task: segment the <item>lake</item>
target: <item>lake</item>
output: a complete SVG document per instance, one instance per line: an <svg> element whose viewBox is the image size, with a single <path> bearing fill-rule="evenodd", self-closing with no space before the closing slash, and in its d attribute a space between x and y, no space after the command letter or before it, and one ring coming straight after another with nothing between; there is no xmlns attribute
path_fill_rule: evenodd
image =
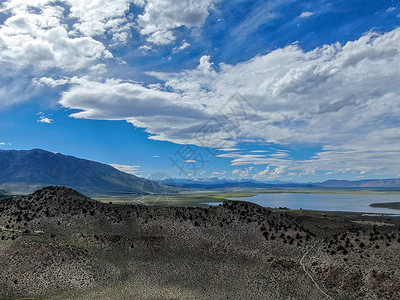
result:
<svg viewBox="0 0 400 300"><path fill-rule="evenodd" d="M323 211L334 211L357 212L373 213L400 214L400 210L396 210L381 208L370 207L369 205L373 203L400 202L400 195L374 195L370 194L365 195L361 194L319 194L285 193L280 193L278 194L260 194L250 197L228 198L231 200L236 200L252 202L261 206L274 208L285 207L292 209L305 209Z"/></svg>

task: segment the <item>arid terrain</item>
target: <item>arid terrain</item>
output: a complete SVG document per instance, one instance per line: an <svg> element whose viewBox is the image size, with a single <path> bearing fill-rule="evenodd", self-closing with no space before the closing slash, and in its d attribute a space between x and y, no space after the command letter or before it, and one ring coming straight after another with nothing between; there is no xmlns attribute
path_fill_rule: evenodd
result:
<svg viewBox="0 0 400 300"><path fill-rule="evenodd" d="M268 209L246 202L226 202L222 205L204 208L182 207L163 207L107 204L92 200L68 188L49 187L24 197L11 197L0 200L0 298L9 299L24 298L59 299L400 299L400 218L385 216L365 216L355 213L335 213Z"/></svg>

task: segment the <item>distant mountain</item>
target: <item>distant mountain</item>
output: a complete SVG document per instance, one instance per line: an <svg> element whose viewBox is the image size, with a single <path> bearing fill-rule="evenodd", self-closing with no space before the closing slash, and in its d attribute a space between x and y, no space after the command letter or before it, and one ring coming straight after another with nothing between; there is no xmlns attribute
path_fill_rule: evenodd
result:
<svg viewBox="0 0 400 300"><path fill-rule="evenodd" d="M400 178L395 178L397 179L372 179L355 181L341 180L330 180L320 183L314 184L319 187L334 188L400 188Z"/></svg>
<svg viewBox="0 0 400 300"><path fill-rule="evenodd" d="M120 171L108 165L71 156L54 153L38 149L22 151L11 150L7 151L3 150L0 151L0 188L15 193L28 193L45 186L53 185L66 186L72 188L89 195L106 195L129 194L151 194L164 191L165 187L156 182L148 180L129 174Z"/></svg>
<svg viewBox="0 0 400 300"><path fill-rule="evenodd" d="M400 188L400 179L374 179L354 181L342 180L330 180L319 183L300 183L276 181L264 182L247 179L221 179L211 177L213 178L183 179L174 179L172 178L163 180L159 182L165 185L181 187L181 188L198 189L205 189L209 190L218 189L243 188L253 188L278 189L283 188L310 189L327 188L325 189L346 188L384 188L388 189L392 188L396 189Z"/></svg>
<svg viewBox="0 0 400 300"><path fill-rule="evenodd" d="M170 178L158 182L164 185L174 186L182 188L195 189L203 189L207 190L220 189L245 188L310 188L315 187L311 184L295 183L278 181L268 182L262 182L254 180L248 179L221 179L212 177L210 178L198 178L192 179Z"/></svg>

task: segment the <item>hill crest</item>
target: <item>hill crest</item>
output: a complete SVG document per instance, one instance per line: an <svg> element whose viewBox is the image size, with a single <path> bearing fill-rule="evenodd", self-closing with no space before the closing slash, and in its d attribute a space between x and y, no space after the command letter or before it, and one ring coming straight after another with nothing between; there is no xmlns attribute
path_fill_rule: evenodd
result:
<svg viewBox="0 0 400 300"><path fill-rule="evenodd" d="M31 150L4 150L0 152L0 188L15 193L29 193L43 187L52 185L65 186L72 188L82 193L90 195L148 194L159 193L166 188L161 184L119 171L112 166L89 160L47 151L40 149L33 149Z"/></svg>

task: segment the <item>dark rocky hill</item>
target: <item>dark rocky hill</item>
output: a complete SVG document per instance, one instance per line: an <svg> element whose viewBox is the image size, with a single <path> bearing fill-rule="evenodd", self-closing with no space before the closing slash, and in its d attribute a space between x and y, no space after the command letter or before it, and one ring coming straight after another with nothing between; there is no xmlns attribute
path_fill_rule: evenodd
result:
<svg viewBox="0 0 400 300"><path fill-rule="evenodd" d="M0 150L0 187L10 192L16 192L34 190L41 187L53 185L67 186L90 195L131 194L148 194L161 192L165 189L161 184L119 171L111 166L104 164L71 156L54 153L38 149L22 151L11 150L9 151Z"/></svg>
<svg viewBox="0 0 400 300"><path fill-rule="evenodd" d="M214 207L163 207L107 204L95 201L71 189L62 187L48 187L30 195L0 200L0 299L174 299L277 299L319 299L400 299L400 235L400 218L387 216L365 216L354 213L317 212L268 209L251 203L232 201Z"/></svg>

